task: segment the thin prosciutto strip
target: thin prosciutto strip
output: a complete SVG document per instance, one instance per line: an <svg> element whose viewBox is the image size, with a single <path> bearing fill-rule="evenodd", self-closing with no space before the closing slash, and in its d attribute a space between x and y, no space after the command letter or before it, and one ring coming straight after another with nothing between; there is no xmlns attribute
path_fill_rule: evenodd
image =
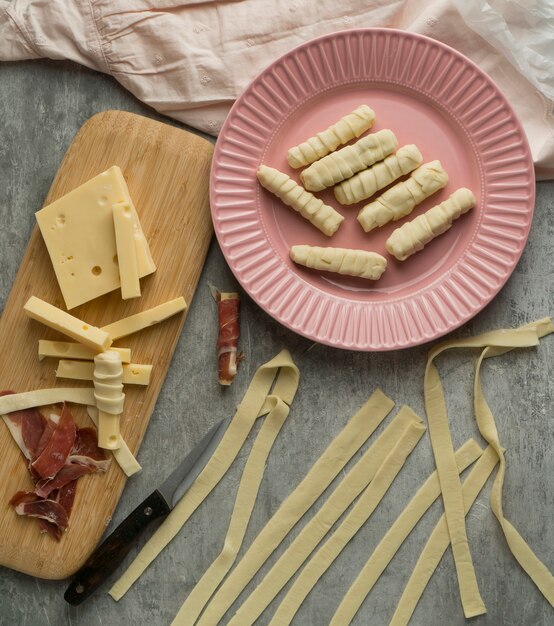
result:
<svg viewBox="0 0 554 626"><path fill-rule="evenodd" d="M66 511L60 503L50 499L43 499L33 492L26 492L20 491L15 494L10 501L14 508L17 514L22 515L40 518L54 524L63 531L67 529L68 525L68 517Z"/></svg>
<svg viewBox="0 0 554 626"><path fill-rule="evenodd" d="M74 445L76 437L76 426L69 411L64 403L59 421L44 449L32 464L33 470L42 478L53 478L60 469L64 466L69 455Z"/></svg>
<svg viewBox="0 0 554 626"><path fill-rule="evenodd" d="M239 321L239 316L240 298L238 293L223 293L216 289L212 288L213 295L218 305L218 314L219 330L217 342L218 360L218 373L219 383L223 385L230 385L232 382L237 372L237 366L241 359L237 354L238 342L240 332Z"/></svg>

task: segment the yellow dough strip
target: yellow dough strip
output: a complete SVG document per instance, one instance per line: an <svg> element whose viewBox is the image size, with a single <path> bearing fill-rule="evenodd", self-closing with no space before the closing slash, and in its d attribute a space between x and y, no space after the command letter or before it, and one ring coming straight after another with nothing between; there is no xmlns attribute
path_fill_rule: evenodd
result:
<svg viewBox="0 0 554 626"><path fill-rule="evenodd" d="M458 475L448 420L444 395L438 371L433 362L436 357L447 349L465 347L485 347L492 344L501 347L519 347L535 345L539 342L536 330L518 329L488 332L480 336L445 342L438 345L429 352L424 381L424 396L430 434L452 546L462 604L466 618L477 616L487 611L480 595L467 538L461 483Z"/></svg>
<svg viewBox="0 0 554 626"><path fill-rule="evenodd" d="M299 372L288 351L284 350L269 362L259 367L255 374L224 435L206 466L160 527L142 549L122 576L112 587L109 592L115 600L119 600L128 590L169 542L174 538L182 527L198 507L221 480L237 456L257 418L266 407L266 398L275 379L272 395L279 397L290 406L297 389L299 380Z"/></svg>
<svg viewBox="0 0 554 626"><path fill-rule="evenodd" d="M246 600L229 622L227 626L251 626L301 566L344 512L368 485L408 425L421 420L407 407L403 407L396 416L343 479L311 520L307 523L250 596Z"/></svg>
<svg viewBox="0 0 554 626"><path fill-rule="evenodd" d="M389 626L403 626L407 625L429 581L450 543L449 531L445 515L442 516L432 532L418 560L405 588ZM464 515L468 512L498 462L498 458L495 451L489 446L477 462L464 482L463 489Z"/></svg>
<svg viewBox="0 0 554 626"><path fill-rule="evenodd" d="M348 626L355 616L363 602L402 544L423 516L440 495L440 485L437 472L430 475L383 537L358 575L338 607L331 621L329 626ZM483 451L474 439L470 439L458 449L455 455L458 469L460 473L479 458Z"/></svg>
<svg viewBox="0 0 554 626"><path fill-rule="evenodd" d="M291 622L305 599L321 577L325 573L349 542L367 521L383 498L409 456L423 435L426 429L421 420L407 426L391 452L386 457L375 476L358 501L329 539L323 544L301 572L296 579L270 622L270 626L288 626Z"/></svg>
<svg viewBox="0 0 554 626"><path fill-rule="evenodd" d="M474 393L474 405L476 420L481 434L495 451L500 462L499 470L492 487L490 499L492 510L500 524L511 552L519 563L551 605L554 607L554 578L546 566L541 562L511 523L503 516L502 491L506 468L506 463L499 439L495 421L490 408L484 396L480 378L480 369L484 359L501 355L509 350L502 348L487 347L483 351L476 363L475 370ZM526 327L536 328L539 337L543 337L554 332L554 326L548 318Z"/></svg>
<svg viewBox="0 0 554 626"><path fill-rule="evenodd" d="M243 471L223 548L191 592L171 624L175 626L193 626L206 604L234 563L244 538L257 497L268 457L274 443L289 413L289 406L276 396L267 396L274 405L264 421L252 447Z"/></svg>
<svg viewBox="0 0 554 626"><path fill-rule="evenodd" d="M217 625L227 611L249 582L290 531L310 508L393 408L394 402L377 389L366 403L350 420L310 469L304 478L283 503L254 540L243 557L218 590L198 622L198 626Z"/></svg>

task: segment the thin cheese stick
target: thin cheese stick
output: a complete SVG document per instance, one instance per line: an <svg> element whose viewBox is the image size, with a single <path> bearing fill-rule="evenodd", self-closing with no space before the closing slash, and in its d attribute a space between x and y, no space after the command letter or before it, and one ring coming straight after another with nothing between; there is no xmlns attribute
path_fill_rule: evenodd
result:
<svg viewBox="0 0 554 626"><path fill-rule="evenodd" d="M430 436L442 493L442 497L452 545L462 604L466 618L482 614L487 611L480 596L467 537L461 484L457 472L444 395L438 371L433 360L444 351L451 348L496 346L501 347L527 347L538 343L537 330L517 329L486 333L480 336L444 342L434 347L429 354L424 379L424 396Z"/></svg>
<svg viewBox="0 0 554 626"><path fill-rule="evenodd" d="M348 626L351 622L365 599L400 547L405 540L423 516L440 495L440 484L435 470L420 488L383 537L358 575L339 605L331 621L329 626ZM471 438L456 451L456 460L459 474L480 457L484 450Z"/></svg>
<svg viewBox="0 0 554 626"><path fill-rule="evenodd" d="M119 446L111 451L116 461L128 478L129 477L139 472L140 472L142 468L124 440L120 435L119 442ZM93 406L87 406L87 410L89 417L98 429L98 409Z"/></svg>
<svg viewBox="0 0 554 626"><path fill-rule="evenodd" d="M221 480L237 456L257 418L266 407L266 398L277 376L272 392L290 406L298 387L299 373L288 352L284 350L270 361L258 368L230 424L209 461L189 489L176 505L167 518L141 550L124 574L118 579L109 592L114 600L119 600L128 590L163 549L175 536L198 507Z"/></svg>
<svg viewBox="0 0 554 626"><path fill-rule="evenodd" d="M320 509L304 527L235 614L227 626L251 626L269 605L274 598L294 575L345 511L368 486L408 427L413 424L422 424L420 419L409 407L402 407L398 414L342 480Z"/></svg>
<svg viewBox="0 0 554 626"><path fill-rule="evenodd" d="M306 166L332 152L340 145L360 136L373 125L375 118L375 112L366 104L360 106L324 130L317 133L302 143L289 149L287 155L287 160L291 168L297 168Z"/></svg>
<svg viewBox="0 0 554 626"><path fill-rule="evenodd" d="M450 195L448 199L418 216L414 220L407 222L393 232L387 240L385 245L388 252L401 261L423 249L426 244L450 229L454 221L467 212L475 206L475 198L472 192L466 188L461 188Z"/></svg>
<svg viewBox="0 0 554 626"><path fill-rule="evenodd" d="M357 412L314 464L304 478L279 508L252 543L241 560L223 583L212 599L198 622L198 626L216 626L244 588L290 531L321 495L350 459L393 408L394 403L378 389L363 407Z"/></svg>
<svg viewBox="0 0 554 626"><path fill-rule="evenodd" d="M290 248L290 257L296 263L310 268L374 280L378 280L386 269L387 265L387 260L379 254L371 251L330 247L323 247L303 245L295 245Z"/></svg>
<svg viewBox="0 0 554 626"><path fill-rule="evenodd" d="M55 357L67 359L88 360L94 360L94 356L99 353L79 343L73 342L44 340L40 338L38 349L39 361L47 357ZM131 359L131 350L127 348L111 347L108 349L118 352L120 355L122 363L130 363Z"/></svg>
<svg viewBox="0 0 554 626"><path fill-rule="evenodd" d="M417 146L411 144L402 147L395 153L387 157L382 161L358 173L337 185L333 189L336 200L343 205L351 205L370 197L378 191L384 188L402 176L411 172L422 164L423 158Z"/></svg>
<svg viewBox="0 0 554 626"><path fill-rule="evenodd" d="M301 566L344 512L368 485L409 424L421 422L409 407L402 407L396 416L343 479L317 512L304 527L255 589L238 610L227 626L251 626Z"/></svg>
<svg viewBox="0 0 554 626"><path fill-rule="evenodd" d="M374 201L364 206L356 217L366 233L391 221L396 221L406 216L419 204L436 192L447 185L449 179L447 174L441 165L440 161L436 160L425 164L416 169L406 181L401 181L386 191Z"/></svg>
<svg viewBox="0 0 554 626"><path fill-rule="evenodd" d="M172 626L193 626L210 598L234 563L245 536L270 451L289 413L289 406L276 396L268 396L268 400L273 403L273 407L265 419L255 440L245 465L239 485L228 529L222 550L193 589L172 622Z"/></svg>
<svg viewBox="0 0 554 626"><path fill-rule="evenodd" d="M364 137L355 143L330 154L313 163L300 174L302 182L308 191L320 191L353 176L354 174L383 159L397 149L398 142L393 132L387 128Z"/></svg>
<svg viewBox="0 0 554 626"><path fill-rule="evenodd" d="M109 337L114 341L145 329L157 324L187 309L187 304L182 296L174 299L138 313L114 322L103 327L101 330L108 333Z"/></svg>
<svg viewBox="0 0 554 626"><path fill-rule="evenodd" d="M257 178L262 186L282 200L284 204L290 207L304 217L324 234L330 237L335 233L344 219L336 210L314 196L299 185L287 175L274 168L261 164L257 172Z"/></svg>
<svg viewBox="0 0 554 626"><path fill-rule="evenodd" d="M443 514L431 534L419 558L401 597L389 626L407 626L415 608L436 568L450 543L449 531L445 515ZM463 491L464 515L466 515L498 462L498 458L493 449L489 446L472 469L468 477L464 480Z"/></svg>
<svg viewBox="0 0 554 626"><path fill-rule="evenodd" d="M77 380L84 380L91 381L94 377L94 362L60 359L56 372L56 377ZM153 366L150 364L126 363L122 365L122 381L124 384L149 385Z"/></svg>

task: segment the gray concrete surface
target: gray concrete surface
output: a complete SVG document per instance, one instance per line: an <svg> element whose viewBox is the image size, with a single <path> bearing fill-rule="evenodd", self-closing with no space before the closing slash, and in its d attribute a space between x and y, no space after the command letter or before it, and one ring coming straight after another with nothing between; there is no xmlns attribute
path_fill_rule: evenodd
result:
<svg viewBox="0 0 554 626"><path fill-rule="evenodd" d="M228 391L219 388L214 375L215 311L206 285L209 280L228 289L236 285L214 240L169 374L138 457L144 471L129 482L112 521L116 524L159 483L212 424L233 410L256 367L285 346L290 349L302 372L301 386L290 416L272 452L245 543L246 547L332 438L376 387L423 415L422 382L427 347L382 354L353 353L315 345L281 327L245 296L242 311L242 349L247 357L235 384ZM33 213L41 204L66 149L82 122L95 113L113 107L159 117L131 97L111 79L70 64L43 61L0 65L0 308L4 305L34 222ZM62 596L67 583L38 580L0 567L0 626L167 625L220 548L250 441L229 473L176 538L125 597L117 604L103 590L81 607L69 608ZM554 567L554 478L553 375L554 338L545 339L538 349L524 350L485 364L484 383L508 455L505 512L552 571ZM488 614L471 621L477 626L554 624L554 612L511 556L488 503L490 481L469 515L467 524L471 548ZM527 248L511 279L493 303L455 335L464 336L498 327L513 326L553 313L554 295L554 183L538 184L536 216ZM306 600L294 623L309 626L326 625L338 602L384 532L434 466L429 440L426 435L371 520L367 523ZM411 535L364 604L354 624L387 625L396 602L426 538L441 513L441 505L437 502ZM441 358L455 445L478 435L471 406L472 360L469 354L454 353ZM461 611L452 559L449 551L434 575L412 620L415 626L461 625L465 622ZM277 602L257 622L267 624Z"/></svg>

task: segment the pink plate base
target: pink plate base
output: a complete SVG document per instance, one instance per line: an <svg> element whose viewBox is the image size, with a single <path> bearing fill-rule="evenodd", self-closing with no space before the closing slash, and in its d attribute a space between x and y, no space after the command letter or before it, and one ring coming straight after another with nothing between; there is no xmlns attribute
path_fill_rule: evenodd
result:
<svg viewBox="0 0 554 626"><path fill-rule="evenodd" d="M533 164L525 135L508 102L488 76L460 53L428 37L391 29L360 29L340 32L313 40L281 57L254 79L235 103L223 127L216 146L211 175L211 205L215 230L225 258L242 286L263 309L287 327L315 341L350 350L389 350L412 346L436 339L463 324L489 303L510 276L525 246L533 214L535 186ZM261 162L280 169L299 182L299 170L291 170L286 161L287 150L365 102L377 113L371 132L390 127L402 145L416 143L426 161L439 159L450 177L447 187L417 207L409 217L366 235L355 218L363 203L341 208L330 191L316 194L346 217L337 234L329 239L256 183L256 170ZM386 254L384 241L396 227L440 202L462 185L473 190L478 206L458 220L452 229L403 263ZM378 282L310 270L294 265L289 258L289 246L302 243L373 250L387 257L389 267Z"/></svg>

